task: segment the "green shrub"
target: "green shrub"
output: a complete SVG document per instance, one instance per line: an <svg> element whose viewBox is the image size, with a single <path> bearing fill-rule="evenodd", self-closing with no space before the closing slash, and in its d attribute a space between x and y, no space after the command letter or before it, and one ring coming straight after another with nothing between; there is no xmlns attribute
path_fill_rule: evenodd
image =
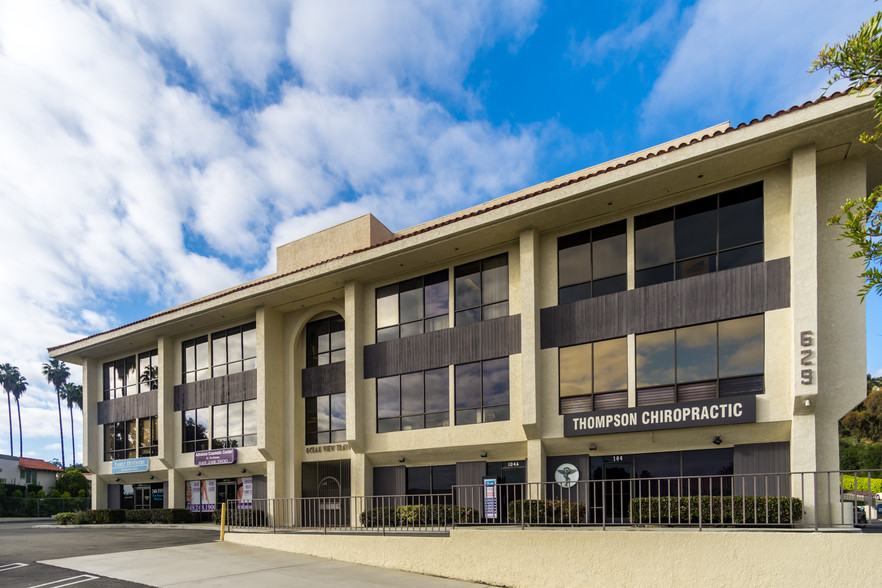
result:
<svg viewBox="0 0 882 588"><path fill-rule="evenodd" d="M73 512L64 512L53 515L58 525L66 525L73 524L73 521L77 513Z"/></svg>
<svg viewBox="0 0 882 588"><path fill-rule="evenodd" d="M473 508L450 505L438 504L434 505L410 505L378 507L361 512L360 518L361 524L365 527L392 527L409 526L413 527L426 526L448 526L454 523L461 523L476 522L480 520L480 516L477 510Z"/></svg>
<svg viewBox="0 0 882 588"><path fill-rule="evenodd" d="M510 502L508 506L508 517L511 522L537 524L546 524L557 523L572 524L586 522L585 514L587 509L583 503L571 503L565 500L543 500L531 499L529 500L518 500ZM523 522L521 519L523 514Z"/></svg>
<svg viewBox="0 0 882 588"><path fill-rule="evenodd" d="M846 492L855 491L868 491L868 479L866 475L860 476L860 473L857 474L857 488L855 488L855 474L844 474L841 476L842 480L842 490ZM870 485L872 493L878 493L882 492L882 478L870 478ZM879 472L874 475L878 476Z"/></svg>
<svg viewBox="0 0 882 588"><path fill-rule="evenodd" d="M153 511L148 509L138 509L136 510L125 510L125 521L129 523L153 523Z"/></svg>
<svg viewBox="0 0 882 588"><path fill-rule="evenodd" d="M115 524L124 523L126 520L126 511L121 509L105 509L103 510L94 510L86 511L86 518L89 523L94 524Z"/></svg>
<svg viewBox="0 0 882 588"><path fill-rule="evenodd" d="M703 523L761 525L794 524L802 519L802 502L799 498L756 496L713 497L707 496L686 497L636 498L631 500L631 522L639 524L697 524L699 520Z"/></svg>
<svg viewBox="0 0 882 588"><path fill-rule="evenodd" d="M77 511L73 520L72 524L78 525L89 524L86 516L85 511Z"/></svg>

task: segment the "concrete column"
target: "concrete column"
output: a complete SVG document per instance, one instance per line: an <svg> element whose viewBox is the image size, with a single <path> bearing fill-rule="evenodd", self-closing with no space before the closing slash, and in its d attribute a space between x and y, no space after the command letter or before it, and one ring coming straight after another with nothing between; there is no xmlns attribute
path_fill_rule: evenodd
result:
<svg viewBox="0 0 882 588"><path fill-rule="evenodd" d="M267 498L285 497L284 476L271 476L270 471L271 464L284 460L285 448L283 431L285 414L290 410L285 401L283 378L284 370L283 319L279 312L265 307L259 307L256 312L257 366L258 446L267 463Z"/></svg>
<svg viewBox="0 0 882 588"><path fill-rule="evenodd" d="M185 481L182 475L175 470L170 468L168 471L168 485L167 508L186 508Z"/></svg>
<svg viewBox="0 0 882 588"><path fill-rule="evenodd" d="M177 424L181 419L181 414L174 411L174 388L176 381L178 350L174 343L174 338L166 335L159 337L157 342L159 370L158 377L158 417L157 421L158 449L158 456L163 464L168 468L172 468L176 466L174 458L177 449L181 447L182 439L176 436ZM172 484L170 479L170 493Z"/></svg>
<svg viewBox="0 0 882 588"><path fill-rule="evenodd" d="M354 497L350 502L350 511L351 521L356 521L358 517L365 507L365 505L361 498L372 494L372 469L364 453L353 453L350 460L350 478L351 496Z"/></svg>
<svg viewBox="0 0 882 588"><path fill-rule="evenodd" d="M527 473L528 493L531 498L538 498L542 497L542 485L546 480L546 451L542 439L527 439Z"/></svg>
<svg viewBox="0 0 882 588"><path fill-rule="evenodd" d="M103 399L103 392L101 384L101 364L96 358L86 358L82 366L83 390L83 465L95 474L103 459L103 426L99 425L97 419L97 403Z"/></svg>
<svg viewBox="0 0 882 588"><path fill-rule="evenodd" d="M539 245L538 231L531 227L520 232L519 244L521 328L521 359L522 425L528 439L538 439L541 435L541 395L539 390L541 379L540 369L539 310L537 302L537 286L540 282Z"/></svg>
<svg viewBox="0 0 882 588"><path fill-rule="evenodd" d="M792 153L791 172L791 306L793 331L791 339L791 364L793 368L791 383L794 411L791 426L791 470L795 472L813 472L818 470L816 422L815 418L820 378L814 358L817 349L818 331L817 202L817 168L815 146L807 145L797 149ZM819 514L815 502L815 491L826 488L826 484L816 485L814 477L810 475L803 480L795 480L797 488L804 489L805 522L813 522ZM807 360L802 352L811 352L812 357ZM819 497L820 504L825 502Z"/></svg>
<svg viewBox="0 0 882 588"><path fill-rule="evenodd" d="M107 491L108 483L98 475L93 473L91 484L91 502L93 510L108 508Z"/></svg>
<svg viewBox="0 0 882 588"><path fill-rule="evenodd" d="M365 434L365 429L363 405L363 384L364 378L363 363L364 329L361 310L365 302L362 284L348 280L345 284L344 318L346 330L345 338L346 421L347 428L346 435L350 448L356 453L364 452Z"/></svg>

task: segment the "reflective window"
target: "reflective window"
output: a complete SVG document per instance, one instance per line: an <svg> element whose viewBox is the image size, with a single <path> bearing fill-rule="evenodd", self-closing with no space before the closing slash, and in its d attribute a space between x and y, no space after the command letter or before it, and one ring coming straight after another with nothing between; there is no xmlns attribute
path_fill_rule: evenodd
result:
<svg viewBox="0 0 882 588"><path fill-rule="evenodd" d="M346 438L346 418L345 393L326 395L305 399L306 411L306 421L305 432L307 445L344 442Z"/></svg>
<svg viewBox="0 0 882 588"><path fill-rule="evenodd" d="M103 399L107 400L158 389L158 350L154 349L137 355L133 355L103 364L102 374L103 378Z"/></svg>
<svg viewBox="0 0 882 588"><path fill-rule="evenodd" d="M158 455L157 416L143 418L108 424L104 425L104 461L109 461L154 456Z"/></svg>
<svg viewBox="0 0 882 588"><path fill-rule="evenodd" d="M247 324L216 332L208 336L203 336L182 342L183 382L192 382L235 373L256 369L256 322Z"/></svg>
<svg viewBox="0 0 882 588"><path fill-rule="evenodd" d="M195 409L183 411L182 416L183 421L182 425L183 437L182 452L186 453L201 450L205 450L209 448L209 437L211 417L211 407Z"/></svg>
<svg viewBox="0 0 882 588"><path fill-rule="evenodd" d="M627 289L626 271L627 267L627 254L626 221L614 223L558 238L558 259L559 303L563 304L577 300L599 296Z"/></svg>
<svg viewBox="0 0 882 588"><path fill-rule="evenodd" d="M306 368L314 367L331 363L336 363L345 360L345 323L342 317L337 315L309 322L306 326Z"/></svg>
<svg viewBox="0 0 882 588"><path fill-rule="evenodd" d="M763 393L764 351L764 338L763 315L747 317L645 334L636 335L636 367L637 405L647 405L708 399L726 396Z"/></svg>
<svg viewBox="0 0 882 588"><path fill-rule="evenodd" d="M449 425L449 371L447 367L438 369L386 377L377 379L377 433L439 427Z"/></svg>
<svg viewBox="0 0 882 588"><path fill-rule="evenodd" d="M456 425L472 424L508 420L509 416L509 357L458 365L454 367L455 379L455 389Z"/></svg>
<svg viewBox="0 0 882 588"><path fill-rule="evenodd" d="M376 289L377 342L385 341L443 329L449 327L448 310L448 269L427 275Z"/></svg>
<svg viewBox="0 0 882 588"><path fill-rule="evenodd" d="M708 273L763 261L763 183L756 183L694 201L635 217L635 285L639 287Z"/></svg>
<svg viewBox="0 0 882 588"><path fill-rule="evenodd" d="M559 348L559 376L560 414L604 409L627 407L627 338L619 338L610 340Z"/></svg>
<svg viewBox="0 0 882 588"><path fill-rule="evenodd" d="M211 445L212 449L223 448L235 448L257 445L257 403L255 399L245 401L213 406L212 411Z"/></svg>
<svg viewBox="0 0 882 588"><path fill-rule="evenodd" d="M455 313L455 324L458 326L501 317L508 315L508 270L507 253L459 266L454 269Z"/></svg>
<svg viewBox="0 0 882 588"><path fill-rule="evenodd" d="M406 491L408 495L449 494L456 482L456 465L440 466L410 467L406 468Z"/></svg>

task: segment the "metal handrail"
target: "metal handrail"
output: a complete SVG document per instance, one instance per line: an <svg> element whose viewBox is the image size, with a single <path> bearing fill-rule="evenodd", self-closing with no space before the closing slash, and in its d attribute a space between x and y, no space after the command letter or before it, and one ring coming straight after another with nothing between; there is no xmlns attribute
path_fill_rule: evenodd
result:
<svg viewBox="0 0 882 588"><path fill-rule="evenodd" d="M502 483L489 488L478 484L453 486L449 493L437 494L256 499L247 503L228 501L227 531L314 532L427 533L444 533L458 526L483 527L574 526L608 528L629 526L718 527L806 528L815 530L851 526L872 518L877 497L869 491L853 490L864 484L871 489L873 480L882 479L882 470L865 470L660 477L568 482Z"/></svg>

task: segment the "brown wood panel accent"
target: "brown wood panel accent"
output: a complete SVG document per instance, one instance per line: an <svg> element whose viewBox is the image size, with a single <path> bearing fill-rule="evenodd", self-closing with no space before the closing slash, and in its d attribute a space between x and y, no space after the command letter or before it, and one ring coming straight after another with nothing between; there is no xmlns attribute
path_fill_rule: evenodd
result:
<svg viewBox="0 0 882 588"><path fill-rule="evenodd" d="M174 410L179 411L200 408L233 402L257 398L257 370L249 370L249 371L226 375L175 386L174 391Z"/></svg>
<svg viewBox="0 0 882 588"><path fill-rule="evenodd" d="M645 287L543 309L539 312L541 348L559 347L618 337L746 316L786 307L790 305L790 258L782 258L761 263Z"/></svg>
<svg viewBox="0 0 882 588"><path fill-rule="evenodd" d="M365 378L382 377L507 356L521 352L520 330L520 314L495 319L365 346L364 351L364 366Z"/></svg>
<svg viewBox="0 0 882 588"><path fill-rule="evenodd" d="M99 425L121 422L138 418L144 418L158 415L158 389L133 395L102 401L97 404L97 416Z"/></svg>
<svg viewBox="0 0 882 588"><path fill-rule="evenodd" d="M339 393L345 393L345 361L302 369L302 397L306 398Z"/></svg>

